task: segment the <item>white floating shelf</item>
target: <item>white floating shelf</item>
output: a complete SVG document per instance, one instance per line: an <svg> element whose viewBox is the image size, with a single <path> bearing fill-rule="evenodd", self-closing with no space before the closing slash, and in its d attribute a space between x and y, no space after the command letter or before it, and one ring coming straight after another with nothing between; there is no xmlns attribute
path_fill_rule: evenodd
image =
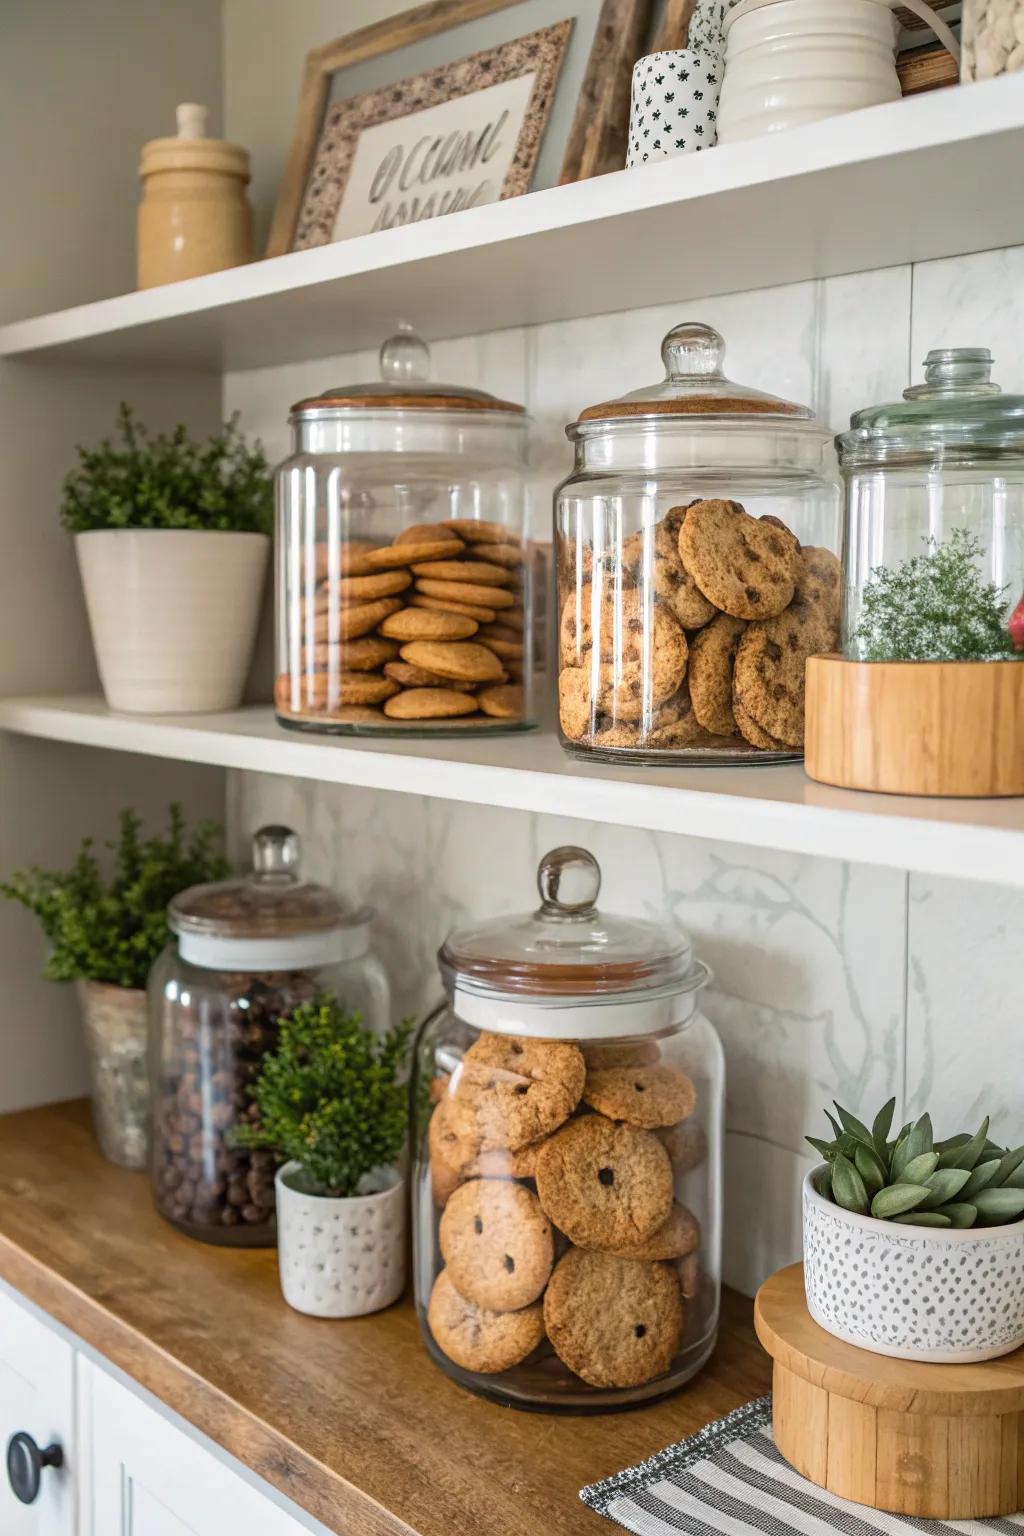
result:
<svg viewBox="0 0 1024 1536"><path fill-rule="evenodd" d="M408 318L430 339L594 314L1024 243L1024 72L992 81L944 89L774 135L583 182L166 286L104 300L0 328L0 356L61 355L78 361L175 365L215 370L248 368L309 359L376 345L398 318Z"/></svg>
<svg viewBox="0 0 1024 1536"><path fill-rule="evenodd" d="M1024 799L955 801L850 793L812 783L799 765L724 768L614 767L568 759L551 731L464 739L365 741L290 732L277 725L269 708L248 708L224 715L132 716L114 714L97 698L0 700L0 729L36 737L166 758L597 821L1024 888Z"/></svg>

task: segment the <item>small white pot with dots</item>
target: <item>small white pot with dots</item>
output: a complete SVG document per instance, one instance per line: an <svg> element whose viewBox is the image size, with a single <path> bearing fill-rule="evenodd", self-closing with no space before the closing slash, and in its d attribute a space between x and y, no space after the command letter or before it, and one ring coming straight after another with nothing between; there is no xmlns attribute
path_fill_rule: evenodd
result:
<svg viewBox="0 0 1024 1536"><path fill-rule="evenodd" d="M813 1319L832 1335L868 1351L896 1358L935 1363L968 1363L996 1358L1024 1346L1024 1222L966 1229L940 1229L892 1223L847 1211L819 1193L815 1183L825 1167L821 1165L806 1176L803 1187L804 1274L807 1305Z"/></svg>
<svg viewBox="0 0 1024 1536"><path fill-rule="evenodd" d="M276 1192L280 1283L285 1300L296 1310L314 1316L329 1318L357 1317L378 1311L395 1302L403 1290L405 1275L406 1214L406 1184L396 1169L379 1170L365 1178L357 1195L342 1198L315 1193L298 1162L287 1162L276 1175Z"/></svg>
<svg viewBox="0 0 1024 1536"><path fill-rule="evenodd" d="M714 146L717 140L717 113L722 76L722 61L716 52L681 49L660 52L640 58L634 66L626 166L631 169L650 162L695 152Z"/></svg>

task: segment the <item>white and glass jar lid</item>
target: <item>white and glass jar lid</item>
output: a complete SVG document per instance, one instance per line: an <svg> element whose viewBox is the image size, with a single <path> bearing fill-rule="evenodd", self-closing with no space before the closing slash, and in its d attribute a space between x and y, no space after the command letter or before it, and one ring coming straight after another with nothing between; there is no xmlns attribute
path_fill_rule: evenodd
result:
<svg viewBox="0 0 1024 1536"><path fill-rule="evenodd" d="M597 860L585 849L568 846L551 850L540 862L537 879L542 904L531 912L497 918L453 932L439 951L440 968L456 1015L466 1023L493 1032L557 1039L596 1040L655 1033L684 1020L692 1010L692 995L709 981L709 969L694 958L690 941L682 930L644 919L601 913L596 906L601 877Z"/></svg>
<svg viewBox="0 0 1024 1536"><path fill-rule="evenodd" d="M237 878L190 887L172 899L168 911L168 923L178 939L179 952L185 961L206 969L260 972L317 967L350 961L368 951L371 908L352 909L330 888L300 879L301 850L298 835L285 826L266 825L253 836L253 872Z"/></svg>

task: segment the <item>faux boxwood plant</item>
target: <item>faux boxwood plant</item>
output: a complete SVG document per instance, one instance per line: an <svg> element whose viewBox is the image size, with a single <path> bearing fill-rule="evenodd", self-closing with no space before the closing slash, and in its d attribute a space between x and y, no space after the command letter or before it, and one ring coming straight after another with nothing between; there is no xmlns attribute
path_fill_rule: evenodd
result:
<svg viewBox="0 0 1024 1536"><path fill-rule="evenodd" d="M268 465L259 441L250 446L239 429L236 415L204 443L194 438L183 424L168 433L151 434L122 402L113 439L103 439L95 449L77 448L79 467L67 475L63 486L62 522L73 533L117 529L163 529L270 533L274 496Z"/></svg>
<svg viewBox="0 0 1024 1536"><path fill-rule="evenodd" d="M1024 1146L1008 1149L989 1140L989 1116L974 1134L963 1132L941 1141L934 1141L931 1117L927 1113L905 1126L890 1140L896 1101L893 1097L878 1113L870 1130L855 1116L836 1103L836 1117L825 1111L835 1136L829 1142L808 1135L807 1139L825 1160L825 1168L818 1178L819 1193L850 1212L900 1224L939 1228L1003 1225L1024 1217Z"/></svg>
<svg viewBox="0 0 1024 1536"><path fill-rule="evenodd" d="M188 838L181 806L175 803L170 806L167 834L142 838L140 818L129 808L120 813L120 837L106 845L113 853L113 870L109 878L102 871L92 839L83 840L78 856L67 871L47 871L34 866L17 872L0 885L0 894L23 905L37 917L52 948L43 973L47 979L62 982L82 979L129 988L144 988L152 964L170 938L166 915L167 904L179 892L195 884L223 878L229 868L220 850L220 829L214 822L201 823Z"/></svg>
<svg viewBox="0 0 1024 1536"><path fill-rule="evenodd" d="M300 1163L312 1192L333 1197L352 1197L363 1177L378 1168L392 1166L405 1146L409 1117L409 1090L404 1075L406 1052L414 1021L406 1018L380 1038L364 1026L358 1013L348 1011L336 997L326 993L313 1003L303 1005L281 1023L277 1049L263 1058L252 1092L260 1117L254 1126L240 1125L233 1134L235 1144L272 1150L282 1161L294 1160Z"/></svg>

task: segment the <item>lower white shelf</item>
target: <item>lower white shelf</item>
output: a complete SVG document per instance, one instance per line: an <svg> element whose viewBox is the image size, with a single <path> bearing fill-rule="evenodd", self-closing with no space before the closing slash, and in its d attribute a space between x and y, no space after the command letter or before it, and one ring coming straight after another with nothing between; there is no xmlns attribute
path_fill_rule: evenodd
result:
<svg viewBox="0 0 1024 1536"><path fill-rule="evenodd" d="M617 767L569 759L551 730L475 739L363 740L293 733L277 725L270 707L252 707L222 715L132 716L113 713L95 697L37 698L0 699L0 729L27 736L179 760L563 816L1024 888L1024 800L937 800L852 793L812 783L799 765L736 767Z"/></svg>

